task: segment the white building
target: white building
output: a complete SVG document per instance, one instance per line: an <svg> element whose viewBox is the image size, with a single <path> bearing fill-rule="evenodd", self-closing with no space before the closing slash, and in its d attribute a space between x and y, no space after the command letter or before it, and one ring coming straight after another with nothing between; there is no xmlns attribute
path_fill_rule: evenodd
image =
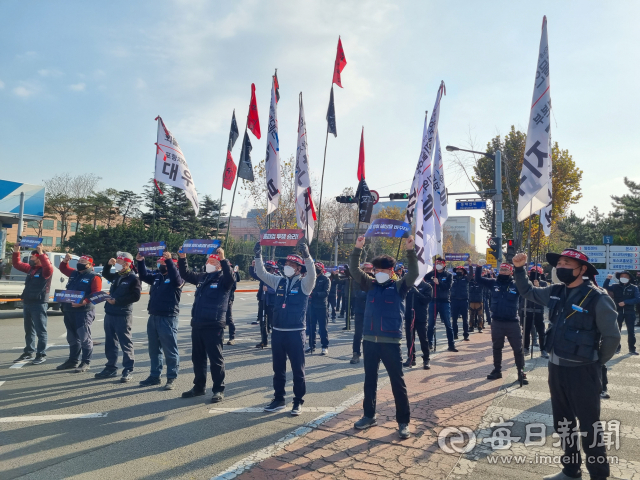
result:
<svg viewBox="0 0 640 480"><path fill-rule="evenodd" d="M448 218L443 226L445 235L455 236L457 233L467 244L475 245L476 240L476 218L469 216L454 216Z"/></svg>

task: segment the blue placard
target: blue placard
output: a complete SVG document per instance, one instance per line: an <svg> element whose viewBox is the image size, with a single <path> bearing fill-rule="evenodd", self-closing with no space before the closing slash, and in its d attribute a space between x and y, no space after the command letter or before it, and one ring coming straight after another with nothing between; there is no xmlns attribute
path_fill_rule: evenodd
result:
<svg viewBox="0 0 640 480"><path fill-rule="evenodd" d="M408 224L399 220L379 218L373 221L369 226L364 236L367 237L383 237L400 238L409 234L411 230L411 226Z"/></svg>
<svg viewBox="0 0 640 480"><path fill-rule="evenodd" d="M603 244L607 245L612 245L613 243L613 236L603 236Z"/></svg>
<svg viewBox="0 0 640 480"><path fill-rule="evenodd" d="M138 250L139 254L145 257L154 256L162 256L162 255L166 247L164 240L159 242L143 243L139 245Z"/></svg>
<svg viewBox="0 0 640 480"><path fill-rule="evenodd" d="M54 298L54 302L63 303L73 303L77 304L81 303L84 298L85 293L81 291L65 290L55 290Z"/></svg>
<svg viewBox="0 0 640 480"><path fill-rule="evenodd" d="M42 243L43 238L31 237L23 237L20 242L19 246L22 247L31 248L35 248Z"/></svg>
<svg viewBox="0 0 640 480"><path fill-rule="evenodd" d="M189 239L191 240L186 240L180 250L180 253L197 254L212 254L221 246L221 241L217 239L216 240L206 239Z"/></svg>
<svg viewBox="0 0 640 480"><path fill-rule="evenodd" d="M448 261L468 261L470 257L470 253L445 253L445 260Z"/></svg>
<svg viewBox="0 0 640 480"><path fill-rule="evenodd" d="M92 304L97 305L95 304L101 303L111 298L108 292L102 291L101 291L90 294L88 297Z"/></svg>
<svg viewBox="0 0 640 480"><path fill-rule="evenodd" d="M483 200L476 201L456 201L456 210L469 210L486 209L487 202Z"/></svg>

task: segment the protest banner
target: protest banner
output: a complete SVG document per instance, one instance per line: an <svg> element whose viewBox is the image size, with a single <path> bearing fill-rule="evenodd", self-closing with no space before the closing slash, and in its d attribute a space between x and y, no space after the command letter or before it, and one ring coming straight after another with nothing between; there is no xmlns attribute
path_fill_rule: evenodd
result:
<svg viewBox="0 0 640 480"><path fill-rule="evenodd" d="M194 254L212 254L221 246L221 241L217 239L213 240L209 239L191 239L185 241L180 249L180 253Z"/></svg>
<svg viewBox="0 0 640 480"><path fill-rule="evenodd" d="M372 222L365 233L365 237L382 237L399 238L406 236L410 233L411 227L408 223L398 220L379 218Z"/></svg>
<svg viewBox="0 0 640 480"><path fill-rule="evenodd" d="M55 290L54 297L54 302L63 303L73 303L77 304L81 303L84 297L84 292L80 291L66 290Z"/></svg>
<svg viewBox="0 0 640 480"><path fill-rule="evenodd" d="M264 246L296 246L300 240L304 237L304 230L300 229L270 229L261 234L260 244Z"/></svg>
<svg viewBox="0 0 640 480"><path fill-rule="evenodd" d="M470 253L445 253L445 260L448 261L468 261L470 257Z"/></svg>
<svg viewBox="0 0 640 480"><path fill-rule="evenodd" d="M166 247L164 240L159 242L155 242L145 243L140 244L138 248L138 253L145 257L158 256L162 256L162 255Z"/></svg>
<svg viewBox="0 0 640 480"><path fill-rule="evenodd" d="M22 247L31 248L35 249L36 247L42 243L43 238L33 237L23 237L20 241L19 246Z"/></svg>
<svg viewBox="0 0 640 480"><path fill-rule="evenodd" d="M111 298L108 292L101 291L90 294L88 297L92 304L96 305L105 301Z"/></svg>

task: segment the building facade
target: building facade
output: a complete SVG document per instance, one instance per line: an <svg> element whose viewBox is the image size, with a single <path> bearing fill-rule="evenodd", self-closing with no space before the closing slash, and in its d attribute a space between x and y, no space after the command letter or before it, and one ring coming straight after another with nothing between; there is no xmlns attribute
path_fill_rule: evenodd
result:
<svg viewBox="0 0 640 480"><path fill-rule="evenodd" d="M469 216L454 216L447 219L443 226L444 234L454 236L457 234L468 244L475 245L476 231L476 218Z"/></svg>

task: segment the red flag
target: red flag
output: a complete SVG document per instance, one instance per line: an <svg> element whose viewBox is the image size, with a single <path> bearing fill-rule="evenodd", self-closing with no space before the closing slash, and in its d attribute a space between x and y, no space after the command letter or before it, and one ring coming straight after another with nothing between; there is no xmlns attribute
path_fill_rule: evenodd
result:
<svg viewBox="0 0 640 480"><path fill-rule="evenodd" d="M363 127L362 129L361 140L359 153L358 168L357 175L359 182L365 178L365 155L363 135Z"/></svg>
<svg viewBox="0 0 640 480"><path fill-rule="evenodd" d="M341 77L340 75L342 71L347 63L341 41L340 36L338 42L336 58L334 67L333 82L340 87L343 88L341 84Z"/></svg>
<svg viewBox="0 0 640 480"><path fill-rule="evenodd" d="M231 189L236 176L237 168L232 158L231 154L228 150L227 156L223 178L223 187L228 190L232 190Z"/></svg>
<svg viewBox="0 0 640 480"><path fill-rule="evenodd" d="M255 135L257 139L261 138L259 119L257 106L255 92L255 84L252 83L251 88L251 98L248 116L247 121L247 128Z"/></svg>

